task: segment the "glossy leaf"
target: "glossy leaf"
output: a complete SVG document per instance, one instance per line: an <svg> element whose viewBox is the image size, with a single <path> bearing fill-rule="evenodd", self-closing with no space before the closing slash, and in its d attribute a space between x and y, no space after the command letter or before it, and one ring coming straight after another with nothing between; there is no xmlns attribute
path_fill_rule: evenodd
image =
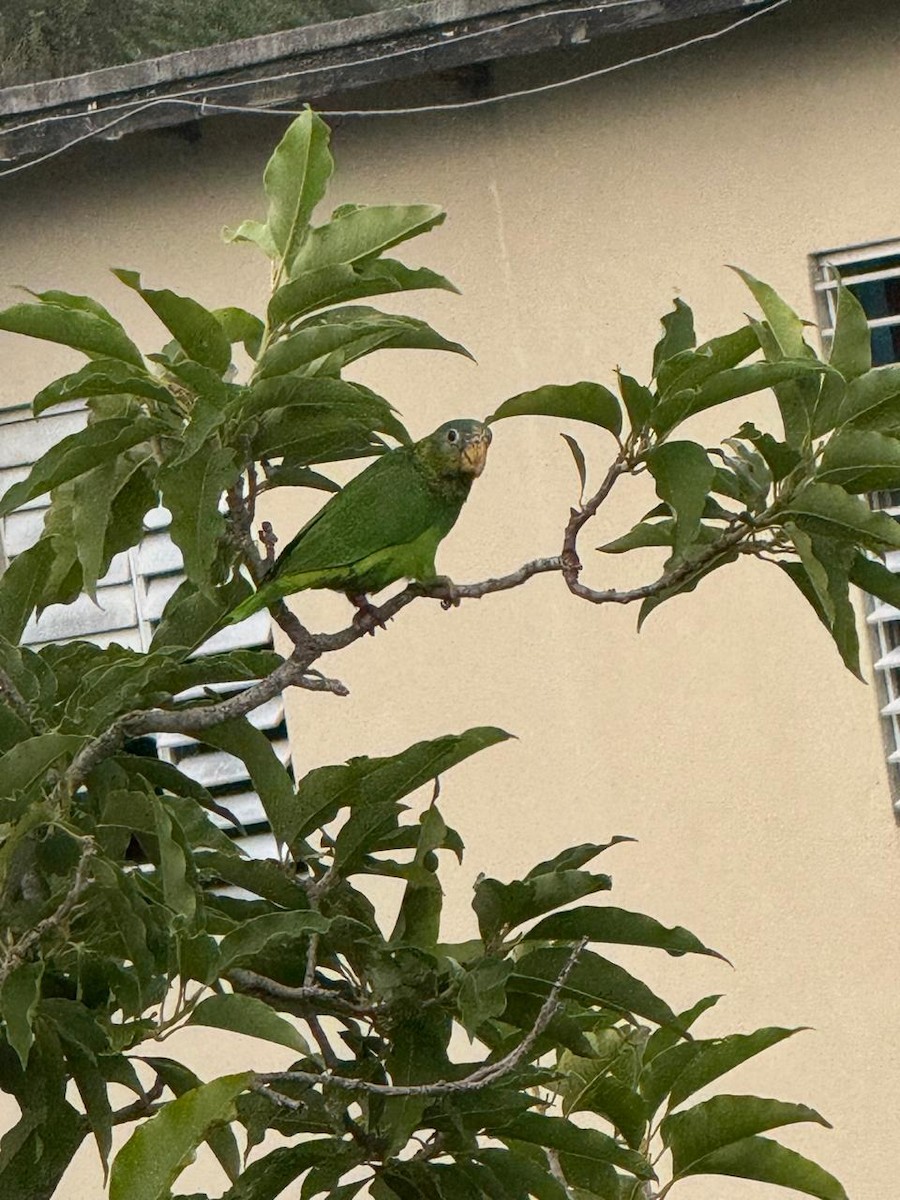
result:
<svg viewBox="0 0 900 1200"><path fill-rule="evenodd" d="M873 512L864 501L833 484L815 482L806 485L790 496L780 514L791 517L799 527L809 533L836 538L877 550L887 547L900 548L900 526L884 513Z"/></svg>
<svg viewBox="0 0 900 1200"><path fill-rule="evenodd" d="M658 382L662 400L680 392L698 388L719 373L736 366L759 348L759 340L755 329L748 324L729 334L714 338L692 350L684 350L665 363L659 373Z"/></svg>
<svg viewBox="0 0 900 1200"><path fill-rule="evenodd" d="M631 428L633 433L638 433L646 427L653 409L656 403L656 398L651 390L638 383L633 377L618 371L619 390L628 415Z"/></svg>
<svg viewBox="0 0 900 1200"><path fill-rule="evenodd" d="M852 583L888 604L900 609L900 576L891 571L880 562L869 558L857 552L850 566L848 574Z"/></svg>
<svg viewBox="0 0 900 1200"><path fill-rule="evenodd" d="M305 1057L311 1053L308 1044L295 1027L263 1001L254 997L237 993L226 993L205 998L191 1013L188 1023L223 1029L288 1047Z"/></svg>
<svg viewBox="0 0 900 1200"><path fill-rule="evenodd" d="M853 292L843 284L837 271L833 270L836 285L836 317L828 362L848 381L864 374L872 368L871 336L865 311Z"/></svg>
<svg viewBox="0 0 900 1200"><path fill-rule="evenodd" d="M212 313L192 298L181 296L169 289L150 289L143 287L140 274L131 270L117 269L112 272L120 281L140 295L176 340L188 358L221 374L227 370L231 360L231 344L221 324Z"/></svg>
<svg viewBox="0 0 900 1200"><path fill-rule="evenodd" d="M835 484L852 493L900 489L900 440L871 430L844 429L830 438L822 455L816 477L819 482Z"/></svg>
<svg viewBox="0 0 900 1200"><path fill-rule="evenodd" d="M474 1036L481 1024L486 1020L501 1015L506 1005L506 984L513 967L511 961L484 957L465 975L458 995L461 1023L470 1037Z"/></svg>
<svg viewBox="0 0 900 1200"><path fill-rule="evenodd" d="M740 268L734 267L735 271L749 288L760 307L784 357L789 358L801 358L811 353L803 338L803 322L794 311L775 291L771 286L759 280Z"/></svg>
<svg viewBox="0 0 900 1200"><path fill-rule="evenodd" d="M291 279L300 273L339 264L352 264L369 259L402 242L430 230L444 221L446 213L435 205L386 205L357 207L310 231L289 264L288 270Z"/></svg>
<svg viewBox="0 0 900 1200"><path fill-rule="evenodd" d="M657 495L673 509L675 517L673 552L675 560L681 559L697 537L707 497L715 477L715 469L705 449L695 442L677 441L655 446L647 455L647 465L656 482Z"/></svg>
<svg viewBox="0 0 900 1200"><path fill-rule="evenodd" d="M675 956L690 953L702 954L722 958L719 953L707 947L689 931L681 927L667 928L651 917L611 906L580 907L546 917L524 934L524 940L561 940L576 941L581 937L588 937L591 941L657 947Z"/></svg>
<svg viewBox="0 0 900 1200"><path fill-rule="evenodd" d="M255 359L258 355L265 328L263 321L253 314L239 307L231 306L213 310L213 315L222 327L226 337L231 344L241 343L250 357Z"/></svg>
<svg viewBox="0 0 900 1200"><path fill-rule="evenodd" d="M658 1024L673 1025L676 1019L671 1009L642 982L617 965L589 951L584 951L570 974L563 993L589 1005L597 1005L645 1017ZM569 950L562 948L532 950L518 960L508 988L527 991L532 994L545 994L548 986L556 979L569 956Z"/></svg>
<svg viewBox="0 0 900 1200"><path fill-rule="evenodd" d="M213 1126L234 1118L234 1100L252 1082L252 1072L245 1072L220 1078L188 1092L168 1104L134 1132L115 1158L110 1175L110 1200L163 1200L170 1195L171 1186L192 1159L199 1144L207 1138Z"/></svg>
<svg viewBox="0 0 900 1200"><path fill-rule="evenodd" d="M848 1200L845 1190L831 1174L805 1157L769 1139L761 1137L749 1137L709 1154L684 1174L714 1174L742 1178L782 1186L822 1200Z"/></svg>
<svg viewBox="0 0 900 1200"><path fill-rule="evenodd" d="M45 964L39 960L35 962L25 961L14 967L5 978L0 989L0 1009L5 1027L6 1039L18 1057L23 1070L27 1069L29 1056L34 1040L34 1030L33 1025L41 990L41 982Z"/></svg>
<svg viewBox="0 0 900 1200"><path fill-rule="evenodd" d="M565 1119L531 1113L525 1113L506 1125L498 1132L502 1138L514 1138L595 1162L615 1164L640 1179L654 1179L655 1175L647 1160L641 1155L620 1145L612 1138L597 1130L581 1127Z"/></svg>
<svg viewBox="0 0 900 1200"><path fill-rule="evenodd" d="M43 455L33 466L26 479L13 485L0 500L0 516L8 514L26 503L95 468L102 462L115 459L129 449L149 439L163 428L160 422L150 418L116 418L96 422L79 432L64 438Z"/></svg>
<svg viewBox="0 0 900 1200"><path fill-rule="evenodd" d="M79 399L89 399L94 397L130 395L147 399L167 407L172 405L174 399L168 389L149 375L135 370L133 364L114 359L99 359L88 363L78 371L61 377L39 391L34 398L32 408L36 417L55 405Z"/></svg>
<svg viewBox="0 0 900 1200"><path fill-rule="evenodd" d="M587 479L586 464L584 454L576 440L566 433L561 433L561 436L567 444L575 462L579 477L581 487L579 503L583 503Z"/></svg>
<svg viewBox="0 0 900 1200"><path fill-rule="evenodd" d="M692 310L684 301L676 296L673 311L662 317L663 335L654 349L652 375L657 379L663 365L678 354L691 349L696 345Z"/></svg>
<svg viewBox="0 0 900 1200"><path fill-rule="evenodd" d="M330 1138L312 1138L294 1145L277 1147L266 1155L250 1164L230 1190L223 1195L222 1200L276 1200L291 1183L311 1168L334 1157L341 1147L339 1139Z"/></svg>
<svg viewBox="0 0 900 1200"><path fill-rule="evenodd" d="M256 956L274 940L295 940L313 933L324 933L330 928L331 920L313 911L301 912L273 912L251 919L224 937L220 945L223 969Z"/></svg>
<svg viewBox="0 0 900 1200"><path fill-rule="evenodd" d="M85 742L84 736L77 734L48 733L28 738L3 755L0 761L0 795L9 796L20 790L25 790L63 756L74 755Z"/></svg>
<svg viewBox="0 0 900 1200"><path fill-rule="evenodd" d="M877 367L853 380L847 388L838 416L837 425L851 425L855 428L876 430L886 434L900 435L900 365L891 364Z"/></svg>
<svg viewBox="0 0 900 1200"><path fill-rule="evenodd" d="M382 758L358 757L343 765L317 768L305 776L298 785L296 807L282 835L289 844L296 835L304 836L332 820L342 808L388 801L398 801L474 753L508 739L511 735L494 727L476 727L458 735L450 735L417 743L399 754Z"/></svg>
<svg viewBox="0 0 900 1200"><path fill-rule="evenodd" d="M143 362L140 352L117 323L113 323L87 308L80 309L50 302L34 304L17 304L0 312L0 329L68 346L92 357L113 358L142 368Z"/></svg>
<svg viewBox="0 0 900 1200"><path fill-rule="evenodd" d="M488 877L477 880L472 906L478 918L480 932L485 941L490 941L506 931L558 907L599 891L607 891L611 886L611 877L578 870L561 870L507 883Z"/></svg>
<svg viewBox="0 0 900 1200"><path fill-rule="evenodd" d="M296 320L316 310L369 297L405 291L434 288L457 292L456 287L442 276L426 268L412 269L395 260L376 259L369 263L361 262L353 265L341 263L302 273L276 290L269 303L268 314L270 325L274 328Z"/></svg>
<svg viewBox="0 0 900 1200"><path fill-rule="evenodd" d="M591 843L584 843L565 849L551 859L540 862L530 869L524 878L528 880L543 874L553 874L560 870L576 870L584 866L602 853L618 844L632 842L637 840L626 835L615 835L609 842L601 844Z"/></svg>
<svg viewBox="0 0 900 1200"><path fill-rule="evenodd" d="M814 1122L831 1129L830 1124L814 1110L804 1105L744 1095L718 1095L685 1111L667 1116L661 1123L661 1133L664 1144L672 1151L674 1176L681 1176L693 1172L706 1156L730 1144L769 1130L800 1122Z"/></svg>
<svg viewBox="0 0 900 1200"><path fill-rule="evenodd" d="M150 653L165 652L183 658L197 648L224 623L224 618L243 600L252 593L252 586L243 576L237 575L227 584L214 590L211 594L200 590L197 585L189 580L184 580L168 600L152 638L149 649Z"/></svg>
<svg viewBox="0 0 900 1200"><path fill-rule="evenodd" d="M322 119L308 109L290 124L267 164L264 174L264 185L268 201L267 225L273 242L281 258L287 263L292 260L307 233L313 211L324 195L333 169L333 160L329 149L330 131Z"/></svg>
<svg viewBox="0 0 900 1200"><path fill-rule="evenodd" d="M254 726L245 718L238 718L201 731L198 735L202 740L235 756L244 763L276 838L288 842L288 832L293 825L298 802L290 775L264 732Z"/></svg>
<svg viewBox="0 0 900 1200"><path fill-rule="evenodd" d="M641 1091L655 1107L667 1096L669 1109L676 1107L694 1093L749 1059L800 1031L796 1028L765 1027L750 1034L735 1034L716 1039L698 1040L692 1043L680 1044L659 1054L645 1072L641 1082Z"/></svg>
<svg viewBox="0 0 900 1200"><path fill-rule="evenodd" d="M619 402L613 393L598 383L580 382L567 385L547 385L515 396L503 402L487 420L491 422L512 416L535 415L577 420L601 426L618 436L622 426L622 417Z"/></svg>
<svg viewBox="0 0 900 1200"><path fill-rule="evenodd" d="M183 555L185 575L202 590L212 591L212 569L217 553L219 539L224 536L225 523L219 507L223 492L235 482L240 470L233 450L223 445L199 450L185 461L165 467L158 476L163 502L172 514L170 530L172 539Z"/></svg>

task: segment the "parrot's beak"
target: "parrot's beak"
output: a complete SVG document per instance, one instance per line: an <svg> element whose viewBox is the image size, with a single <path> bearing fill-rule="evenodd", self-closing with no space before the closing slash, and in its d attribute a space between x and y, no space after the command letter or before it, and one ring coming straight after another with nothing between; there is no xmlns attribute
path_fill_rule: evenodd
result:
<svg viewBox="0 0 900 1200"><path fill-rule="evenodd" d="M464 473L468 474L475 478L479 477L484 468L488 450L492 436L489 428L482 426L480 430L469 436L461 452L461 467Z"/></svg>

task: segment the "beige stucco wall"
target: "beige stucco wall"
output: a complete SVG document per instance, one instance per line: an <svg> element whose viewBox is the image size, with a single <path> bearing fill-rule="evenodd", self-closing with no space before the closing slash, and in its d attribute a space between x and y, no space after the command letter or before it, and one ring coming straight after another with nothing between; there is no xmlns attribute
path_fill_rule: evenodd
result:
<svg viewBox="0 0 900 1200"><path fill-rule="evenodd" d="M609 852L615 902L691 928L736 964L635 955L626 959L677 1006L713 991L727 994L700 1030L711 1034L775 1023L815 1028L727 1078L724 1087L809 1102L833 1120L836 1130L790 1131L784 1139L838 1173L854 1200L893 1194L900 1083L898 906L900 857L873 691L848 676L816 619L778 571L743 562L716 575L694 595L665 605L636 636L634 609L596 609L573 600L553 577L448 613L424 601L326 666L352 688L349 700L304 696L291 705L300 768L357 754L391 752L414 740L480 723L500 723L519 738L461 766L444 780L442 808L470 848L464 868L449 868L448 938L469 929L468 887L478 871L507 877L566 844L628 832L641 842ZM394 351L360 375L391 398L417 435L453 415L482 415L516 391L548 381L609 380L615 365L646 376L659 317L677 290L695 305L701 335L740 324L749 296L723 263L744 264L813 317L806 255L823 247L900 236L897 98L900 48L895 4L799 0L725 40L570 89L472 112L344 123L335 136L339 172L334 201L434 200L448 207L450 220L406 255L451 275L465 295L409 297L403 305L472 347L480 362ZM153 338L159 333L104 267L137 266L149 282L185 290L211 305L262 303L267 270L251 251L220 244L218 227L259 211L258 179L282 122L247 118L208 122L197 146L157 135L86 147L0 184L2 282L89 290ZM438 562L455 579L476 579L556 549L577 481L553 420L498 424L489 466ZM608 562L589 549L627 526L647 499L626 486L583 539L589 581L613 584L648 580L657 563ZM66 354L4 338L0 402L20 400L69 363ZM513 84L584 70L591 51L499 70ZM725 1179L681 1184L683 1200L763 1195L764 1187ZM695 423L700 437L726 436L751 413L738 402ZM196 1052L203 1071L234 1069L241 1050L219 1037ZM340 598L314 596L301 607L314 625L343 624L348 614ZM101 1194L88 1146L64 1195L73 1200ZM274 514L281 535L290 535L310 500L301 496ZM610 447L603 434L578 433L598 474Z"/></svg>

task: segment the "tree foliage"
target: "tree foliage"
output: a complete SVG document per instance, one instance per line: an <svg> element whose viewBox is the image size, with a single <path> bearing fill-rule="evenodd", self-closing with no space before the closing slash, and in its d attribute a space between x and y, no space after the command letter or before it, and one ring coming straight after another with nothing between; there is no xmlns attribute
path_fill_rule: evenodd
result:
<svg viewBox="0 0 900 1200"><path fill-rule="evenodd" d="M698 1173L734 1175L843 1200L842 1186L824 1170L771 1138L772 1129L824 1118L801 1104L707 1091L733 1068L797 1031L779 1028L701 1038L693 1029L716 996L680 1014L615 960L616 945L653 947L673 956L715 953L690 932L608 904L611 879L594 865L615 842L571 846L512 882L483 877L475 886L473 938L459 945L441 941L441 861L464 848L437 806L440 776L509 736L486 726L292 777L248 714L288 686L344 694L316 665L362 637L361 625L316 634L282 603L272 607L290 650L196 653L265 572L272 540L253 541L258 496L281 485L336 489L320 467L377 454L409 436L388 401L343 375L359 357L397 347L463 351L423 322L358 303L383 294L453 286L430 269L410 269L388 252L444 220L436 206L344 206L318 225L312 221L332 171L327 128L310 112L291 124L264 173L269 212L228 235L258 245L272 262L272 296L262 317L235 306L213 311L122 268L115 273L163 321L171 340L146 355L112 314L89 297L47 291L0 313L0 327L81 350L87 362L37 394L35 412L77 399L87 408L87 426L50 449L2 499L2 514L50 494L43 536L0 579L0 886L2 893L0 1088L16 1098L22 1117L0 1146L0 1190L38 1200L53 1195L76 1148L90 1135L106 1167L114 1126L138 1125L108 1171L112 1200L164 1200L199 1144L207 1142L228 1176L227 1200L266 1200L301 1178L300 1197L427 1199L645 1200ZM822 360L805 340L803 323L766 284L743 274L763 316L698 346L685 303L666 315L647 384L620 373L617 394L597 382L545 386L503 402L490 419L573 418L609 432L612 460L593 494L585 454L568 434L583 493L562 533L560 554L456 590L463 603L553 572L573 596L591 603L638 603L642 622L653 609L744 555L785 573L812 606L851 669L859 671L850 582L895 603L897 584L876 555L900 547L900 526L865 503L867 489L900 487L900 367L871 368L865 316L843 288L830 356ZM140 542L144 516L163 498L187 578L170 599L147 653L77 641L30 650L20 640L31 613L93 592L116 554ZM223 809L206 790L170 765L136 752L138 738L157 733L183 733L242 759L280 847L278 859L252 860L222 828ZM618 483L647 471L660 501L637 525L600 549L609 555L657 546L669 551L660 577L630 591L596 590L582 580L577 538ZM153 1044L174 1029L194 1025L234 1030L284 1048L286 1069L203 1080ZM772 388L783 420L777 435L745 422L717 448L686 438L681 427L697 413ZM394 928L385 929L363 886L372 875L400 881L404 893ZM413 583L380 605L381 618L446 595ZM253 363L240 380L230 364L239 344ZM135 1100L115 1108L111 1087L130 1088ZM272 1129L285 1139L274 1149L259 1150Z"/></svg>

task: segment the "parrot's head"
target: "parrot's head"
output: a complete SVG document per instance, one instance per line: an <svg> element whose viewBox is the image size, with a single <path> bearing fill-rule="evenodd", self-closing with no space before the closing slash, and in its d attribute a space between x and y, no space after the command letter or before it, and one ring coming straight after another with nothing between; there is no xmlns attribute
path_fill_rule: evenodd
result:
<svg viewBox="0 0 900 1200"><path fill-rule="evenodd" d="M433 468L443 475L477 478L483 471L492 435L490 429L482 422L472 419L458 419L444 424L418 444L418 448Z"/></svg>

